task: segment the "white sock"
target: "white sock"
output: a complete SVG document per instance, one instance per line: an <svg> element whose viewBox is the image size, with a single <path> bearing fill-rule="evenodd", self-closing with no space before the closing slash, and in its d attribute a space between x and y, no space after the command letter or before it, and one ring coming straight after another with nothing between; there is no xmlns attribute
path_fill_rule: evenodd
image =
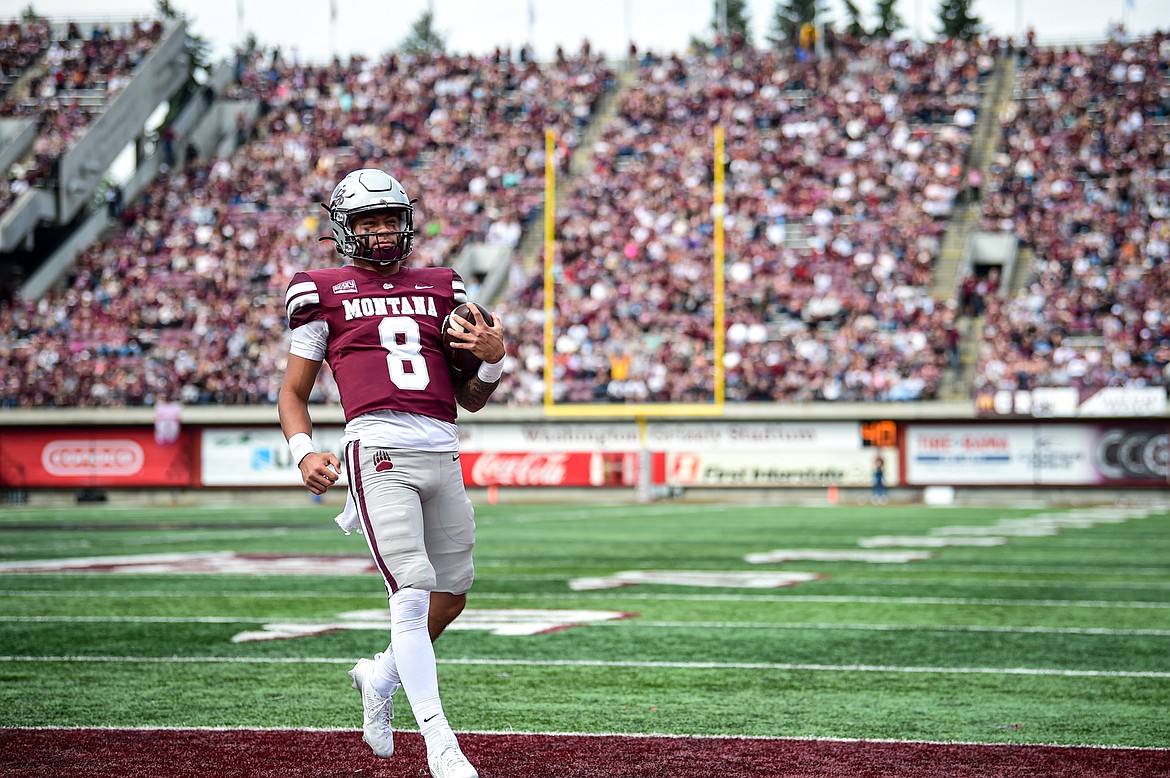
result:
<svg viewBox="0 0 1170 778"><path fill-rule="evenodd" d="M367 676L367 680L374 689L382 696L389 697L399 688L401 681L396 665L392 643L386 650L375 655L373 661L373 667Z"/></svg>
<svg viewBox="0 0 1170 778"><path fill-rule="evenodd" d="M421 732L426 740L428 752L452 740L454 736L444 714L438 692L437 666L428 628L430 593L410 588L405 588L397 591L390 599L392 645L395 663L404 689Z"/></svg>

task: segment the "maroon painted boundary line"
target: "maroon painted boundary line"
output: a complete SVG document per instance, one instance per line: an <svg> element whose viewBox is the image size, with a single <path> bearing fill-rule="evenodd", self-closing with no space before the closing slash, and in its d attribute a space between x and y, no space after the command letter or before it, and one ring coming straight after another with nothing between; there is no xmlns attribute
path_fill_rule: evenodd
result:
<svg viewBox="0 0 1170 778"><path fill-rule="evenodd" d="M648 775L730 778L1170 778L1170 752L1163 750L1053 746L989 745L716 738L478 734L462 734L461 744L484 778L642 778ZM34 729L0 729L0 776L19 778L49 776L117 776L121 778L206 778L211 775L250 778L358 776L385 778L420 778L427 775L422 739L415 732L399 733L392 760L374 758L356 731L248 730Z"/></svg>

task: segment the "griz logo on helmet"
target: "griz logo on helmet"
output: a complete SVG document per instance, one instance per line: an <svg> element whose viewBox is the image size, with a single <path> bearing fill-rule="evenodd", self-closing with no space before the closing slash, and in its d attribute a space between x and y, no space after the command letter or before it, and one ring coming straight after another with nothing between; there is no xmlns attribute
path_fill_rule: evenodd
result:
<svg viewBox="0 0 1170 778"><path fill-rule="evenodd" d="M338 253L348 257L386 266L407 258L414 248L413 206L417 199L411 200L398 180L381 170L366 168L350 172L335 187L328 203L321 203L329 215L333 235L323 237L319 240L333 240ZM360 215L386 210L395 211L399 218L398 230L357 234L352 227Z"/></svg>

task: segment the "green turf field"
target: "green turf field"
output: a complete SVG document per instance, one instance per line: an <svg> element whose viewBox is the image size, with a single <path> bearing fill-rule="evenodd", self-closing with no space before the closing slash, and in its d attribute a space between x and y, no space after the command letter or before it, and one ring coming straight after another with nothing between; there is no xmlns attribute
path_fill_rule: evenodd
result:
<svg viewBox="0 0 1170 778"><path fill-rule="evenodd" d="M455 729L483 731L660 733L1076 744L1170 747L1170 514L1165 507L1070 510L864 506L818 507L659 503L650 505L479 505L476 583L464 621L484 617L479 629L450 630L437 645L445 706ZM331 521L335 508L307 503L303 508L0 508L0 726L165 726L358 728L361 708L345 673L357 658L385 647L384 590L376 573L359 571L369 559L361 536L345 536ZM934 557L916 562L798 561L750 563L744 557L779 549L855 552L931 551ZM1020 531L1002 545L938 547L896 545L886 536L984 542L998 529ZM535 616L577 626L533 634L507 634L520 608L552 612ZM821 578L781 588L748 579L789 571L820 574ZM659 571L657 582L582 589L615 584L614 575ZM233 643L242 633L268 636L281 629L307 636ZM414 729L405 698L399 696L399 727ZM19 572L14 564L44 564L46 572Z"/></svg>

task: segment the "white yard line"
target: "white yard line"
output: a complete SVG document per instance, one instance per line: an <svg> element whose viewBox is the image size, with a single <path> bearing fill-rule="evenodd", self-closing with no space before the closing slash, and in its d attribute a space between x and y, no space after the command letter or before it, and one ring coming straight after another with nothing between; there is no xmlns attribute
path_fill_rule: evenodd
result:
<svg viewBox="0 0 1170 778"><path fill-rule="evenodd" d="M337 593L295 590L285 591L234 591L192 592L183 593L163 590L84 591L74 590L0 590L0 596L9 597L32 597L99 598L110 598L123 599L136 597L149 598L168 598L175 599L199 597L229 597L291 599L330 599L373 598L385 603L386 597L384 590L380 593L372 587L371 591L350 593L342 592Z"/></svg>
<svg viewBox="0 0 1170 778"><path fill-rule="evenodd" d="M1032 589L1039 587L1056 587L1106 589L1133 589L1166 590L1170 589L1170 582L1100 583L1089 581L1047 580L1035 579L1008 581L994 581L970 579L966 580L952 578L938 579L925 578L885 579L880 577L870 578L847 578L828 575L819 585L831 584L850 586L930 587L943 585L953 587L1019 588ZM507 577L493 578L491 580L507 580ZM564 580L563 579L542 579L544 580Z"/></svg>
<svg viewBox="0 0 1170 778"><path fill-rule="evenodd" d="M850 738L807 736L760 736L736 734L685 734L663 733L536 731L529 732L485 730L458 730L462 734L511 737L564 737L622 739L687 739L805 742L860 744L867 743L1002 748L1020 748L1043 747L1047 748L1140 751L1170 751L1164 747L1132 746L1110 744L1012 743L983 741L947 741L876 738ZM192 727L132 725L128 726L107 725L97 726L49 726L0 727L0 731L88 731L189 732L236 732L273 733L292 732L315 733L351 733L358 731L351 727L265 727L243 726L200 726ZM417 731L407 726L398 731Z"/></svg>
<svg viewBox="0 0 1170 778"><path fill-rule="evenodd" d="M564 599L662 601L751 602L867 604L1003 606L1008 607L1071 607L1106 608L1170 609L1170 602L1027 599L919 597L804 595L765 595L629 593L618 590L572 594L543 593L537 594L493 593L479 593L472 595L475 599L533 599L560 600Z"/></svg>
<svg viewBox="0 0 1170 778"><path fill-rule="evenodd" d="M942 667L785 663L679 662L582 660L471 659L466 658L441 659L439 664L464 666L591 667L619 669L731 670L835 672L858 673L1004 675L1110 678L1170 679L1170 672L1043 668ZM10 655L0 657L0 662L77 663L82 662L126 664L257 664L302 665L320 664L343 665L352 663L352 657L221 657L215 656L191 657L71 656L48 656Z"/></svg>
<svg viewBox="0 0 1170 778"><path fill-rule="evenodd" d="M668 621L645 621L638 618L594 622L587 625L626 628L677 629L724 629L907 632L939 632L1076 635L1093 636L1137 636L1170 637L1170 629L1122 629L1106 628L973 625L897 625L841 623ZM239 616L66 616L43 615L39 616L0 616L0 623L181 623L204 624L253 624L271 622L286 624L324 625L337 623L337 619Z"/></svg>
<svg viewBox="0 0 1170 778"><path fill-rule="evenodd" d="M1013 607L1073 607L1119 609L1170 609L1170 602L1032 599L917 597L822 595L761 595L638 593L615 589L603 591L572 593L504 593L478 592L471 595L474 600L623 600L646 601L807 603L994 606ZM156 598L217 597L324 599L373 598L384 600L385 596L372 592L336 593L300 591L219 591L182 594L172 591L145 590L141 591L15 590L0 590L0 595L10 597L125 598L140 597Z"/></svg>
<svg viewBox="0 0 1170 778"><path fill-rule="evenodd" d="M241 530L235 529L190 531L168 530L163 531L153 530L146 534L123 538L119 537L115 543L119 546L158 546L192 542L203 542L209 540L231 540L265 538L277 536L287 536L291 531L287 528L278 527L260 530ZM102 540L50 541L43 543L29 543L17 546L0 546L0 553L8 554L90 548L96 545L114 545L107 538ZM145 531L133 530L140 533Z"/></svg>

